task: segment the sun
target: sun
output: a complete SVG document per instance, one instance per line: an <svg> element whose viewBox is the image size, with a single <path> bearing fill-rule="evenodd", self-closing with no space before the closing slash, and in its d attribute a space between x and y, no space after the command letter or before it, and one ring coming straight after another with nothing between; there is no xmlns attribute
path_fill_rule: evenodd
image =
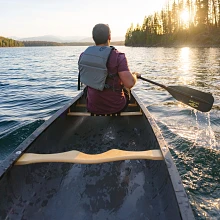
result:
<svg viewBox="0 0 220 220"><path fill-rule="evenodd" d="M181 21L185 24L187 24L189 21L190 16L189 15L189 11L185 9L180 13L180 15Z"/></svg>

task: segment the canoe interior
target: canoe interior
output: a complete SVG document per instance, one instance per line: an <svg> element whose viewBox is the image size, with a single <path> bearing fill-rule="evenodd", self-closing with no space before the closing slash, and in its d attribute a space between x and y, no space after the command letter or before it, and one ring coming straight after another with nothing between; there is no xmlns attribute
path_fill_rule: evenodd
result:
<svg viewBox="0 0 220 220"><path fill-rule="evenodd" d="M127 160L124 161L90 165L59 163L49 163L33 164L21 166L14 166L5 173L0 181L0 219L75 219L79 220L94 219L173 219L181 219L180 213L174 190L164 161L138 160ZM92 154L104 152L111 149L134 150L160 149L158 142L147 119L144 115L140 116L135 116L113 117L109 116L101 117L73 117L67 116L66 110L31 144L26 152L39 153L55 153L72 150L78 150L82 152ZM85 107L76 107L72 106L70 111L85 111ZM139 109L138 107L129 107L129 111L135 111Z"/></svg>

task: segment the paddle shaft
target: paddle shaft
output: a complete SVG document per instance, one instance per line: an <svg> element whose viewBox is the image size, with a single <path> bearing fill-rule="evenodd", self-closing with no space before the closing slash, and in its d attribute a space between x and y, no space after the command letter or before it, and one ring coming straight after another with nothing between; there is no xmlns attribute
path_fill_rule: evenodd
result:
<svg viewBox="0 0 220 220"><path fill-rule="evenodd" d="M162 154L160 150L135 151L127 151L121 150L113 149L103 153L91 155L92 154L86 154L75 150L61 153L51 154L40 154L26 153L21 156L15 164L16 165L22 165L35 163L54 162L79 163L77 164L94 164L101 163L118 161L122 160L141 159L159 160L163 160L163 158Z"/></svg>
<svg viewBox="0 0 220 220"><path fill-rule="evenodd" d="M165 89L166 89L168 88L164 85L158 83L150 80L142 77L140 76L139 75L138 79L142 79L141 80L149 82L153 84L161 87Z"/></svg>

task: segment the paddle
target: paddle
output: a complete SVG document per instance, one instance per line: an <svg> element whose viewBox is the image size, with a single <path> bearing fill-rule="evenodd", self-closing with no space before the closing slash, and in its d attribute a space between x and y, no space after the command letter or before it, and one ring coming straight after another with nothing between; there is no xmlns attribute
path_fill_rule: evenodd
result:
<svg viewBox="0 0 220 220"><path fill-rule="evenodd" d="M22 165L35 163L52 162L65 162L70 163L89 164L93 164L109 162L117 161L121 160L140 159L160 160L164 160L162 154L160 150L135 151L127 151L121 150L113 149L100 154L86 154L79 151L74 150L66 152L61 153L49 154L43 154L25 153L21 156L15 164L16 165Z"/></svg>
<svg viewBox="0 0 220 220"><path fill-rule="evenodd" d="M175 99L185 104L202 112L206 112L210 111L213 105L214 99L211 93L207 93L203 92L184 86L167 86L160 84L139 76L138 78L161 87L168 91Z"/></svg>

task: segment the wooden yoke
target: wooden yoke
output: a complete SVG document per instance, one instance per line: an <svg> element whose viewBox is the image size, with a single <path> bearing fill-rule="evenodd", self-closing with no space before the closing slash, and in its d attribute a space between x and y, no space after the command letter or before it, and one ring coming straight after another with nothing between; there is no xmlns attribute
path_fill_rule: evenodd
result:
<svg viewBox="0 0 220 220"><path fill-rule="evenodd" d="M122 160L141 159L159 160L163 160L163 158L162 154L160 150L135 151L127 151L115 149L113 149L103 153L91 155L92 154L86 154L75 150L61 153L51 154L40 154L26 153L21 156L15 164L16 165L22 165L35 163L54 162L79 163L77 164L94 164L101 163L118 161Z"/></svg>

